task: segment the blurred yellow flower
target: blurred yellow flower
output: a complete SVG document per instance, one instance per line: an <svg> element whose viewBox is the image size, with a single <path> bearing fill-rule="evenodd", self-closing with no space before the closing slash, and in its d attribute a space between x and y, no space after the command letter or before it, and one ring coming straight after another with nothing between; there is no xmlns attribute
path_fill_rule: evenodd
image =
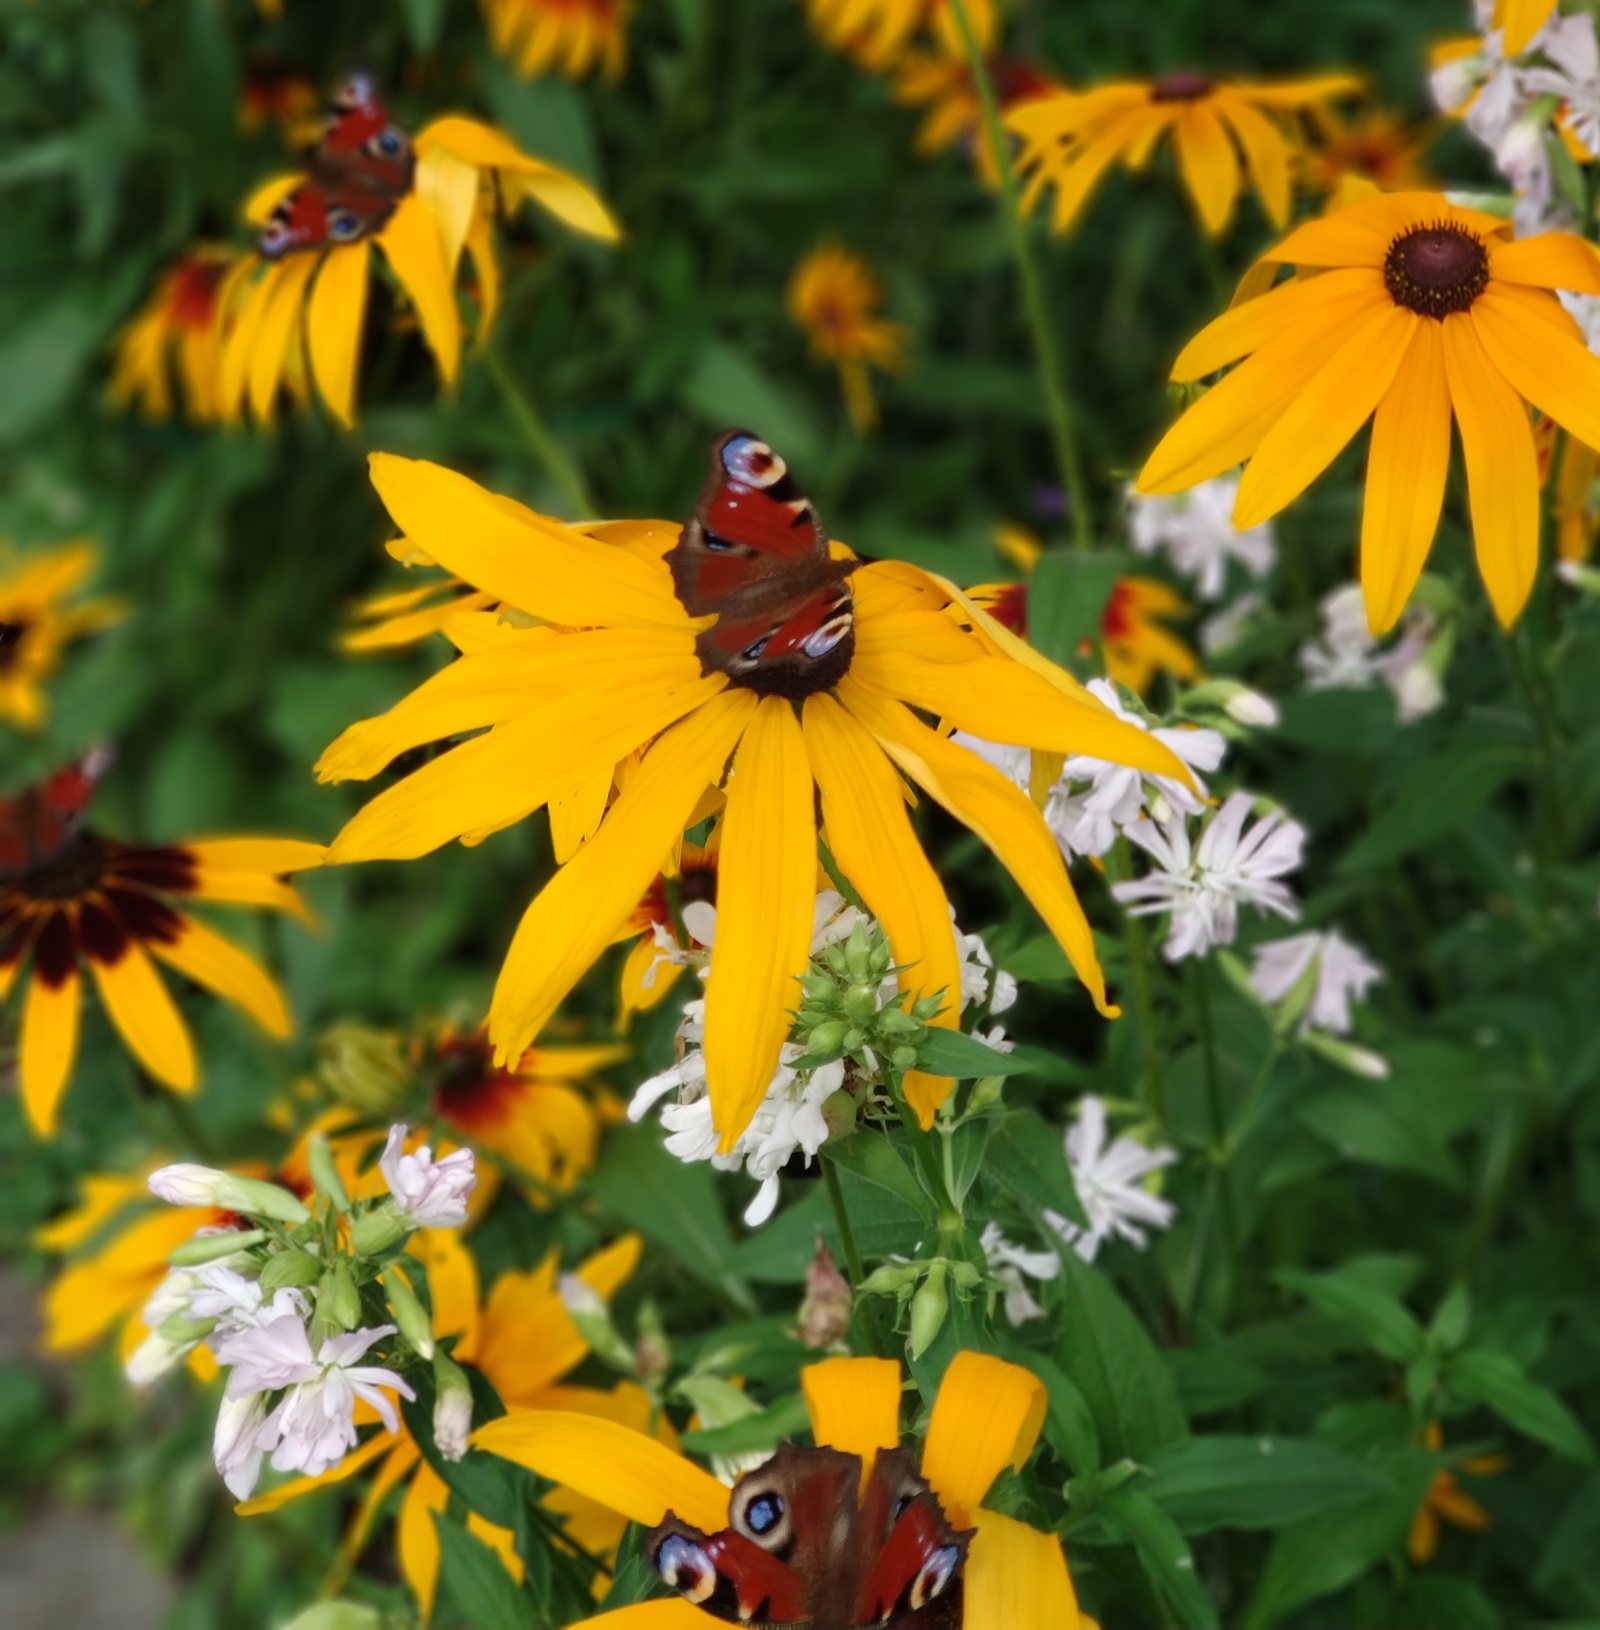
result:
<svg viewBox="0 0 1600 1630"><path fill-rule="evenodd" d="M219 293L236 256L226 245L198 244L181 256L162 275L151 297L115 337L116 358L108 395L115 405L136 405L151 418L171 418L175 405L172 382L174 369L181 384L187 416L196 423L216 418L219 351L217 325Z"/></svg>
<svg viewBox="0 0 1600 1630"><path fill-rule="evenodd" d="M1248 358L1190 407L1158 444L1138 479L1141 492L1178 492L1248 459L1233 512L1236 526L1249 527L1278 512L1309 486L1367 421L1373 419L1361 540L1361 574L1371 628L1380 634L1396 622L1422 570L1441 512L1449 460L1452 411L1461 435L1479 568L1500 622L1513 624L1538 572L1538 464L1527 407L1530 402L1589 446L1600 447L1600 365L1553 291L1559 288L1600 295L1600 259L1590 244L1558 231L1512 242L1509 221L1455 206L1438 193L1377 195L1295 229L1262 260L1311 270L1235 306L1192 340L1173 365L1174 380L1198 381L1243 358Z"/></svg>
<svg viewBox="0 0 1600 1630"><path fill-rule="evenodd" d="M1414 1565L1423 1566L1432 1560L1437 1551L1441 1536L1441 1525L1445 1524L1476 1533L1486 1531L1493 1520L1476 1499L1463 1491L1451 1471L1441 1468L1435 1474L1413 1518L1409 1532L1407 1550ZM1501 1455L1470 1457L1459 1462L1459 1469L1473 1476L1491 1476L1503 1471L1509 1464L1508 1457ZM1443 1446L1442 1430L1437 1422L1429 1422L1424 1439L1427 1448L1437 1451Z"/></svg>
<svg viewBox="0 0 1600 1630"><path fill-rule="evenodd" d="M529 77L554 70L576 80L598 69L613 81L622 75L626 58L626 24L632 0L482 0L494 50L511 61L519 73Z"/></svg>
<svg viewBox="0 0 1600 1630"><path fill-rule="evenodd" d="M908 50L894 74L893 99L903 106L927 109L915 137L915 151L930 156L958 143L975 156L984 179L993 184L998 180L998 169L983 126L982 106L966 55L959 49ZM990 55L985 64L1002 115L1025 102L1056 93L1061 87L1034 64L1021 59Z"/></svg>
<svg viewBox="0 0 1600 1630"><path fill-rule="evenodd" d="M372 478L399 528L427 557L544 626L485 625L462 656L385 714L350 727L321 757L322 780L368 779L411 748L465 731L482 731L373 798L343 829L329 854L333 862L416 858L454 839L511 825L553 800L571 799L584 840L524 913L500 975L489 1016L498 1061L518 1058L600 953L617 938L715 787L729 777L720 843L717 954L708 984L705 1049L717 1126L729 1144L745 1129L772 1076L812 934L817 858L817 786L831 850L889 934L906 988L917 995L960 990L949 904L906 815L902 773L971 827L997 852L1054 931L1101 1010L1109 1010L1092 937L1055 842L1027 797L989 766L921 721L913 707L988 737L1184 776L1179 761L1001 628L942 580L897 561L852 564L852 645L800 695L767 693L702 666L695 639L704 623L685 612L664 556L682 530L671 523L636 523L633 542L606 545L433 464L374 454ZM950 1088L947 1079L914 1077L906 1090L927 1120ZM638 753L616 795L617 765Z"/></svg>
<svg viewBox="0 0 1600 1630"><path fill-rule="evenodd" d="M47 703L41 686L60 665L63 648L76 637L116 622L123 613L119 602L106 596L73 602L71 598L98 561L95 546L81 541L23 555L8 541L0 540L0 720L29 731L38 727L46 717Z"/></svg>
<svg viewBox="0 0 1600 1630"><path fill-rule="evenodd" d="M531 1271L501 1273L483 1299L475 1260L454 1230L427 1230L413 1236L407 1250L426 1266L435 1338L455 1337L454 1360L481 1370L508 1408L533 1411L556 1410L605 1421L667 1446L674 1442L669 1425L653 1439L647 1435L654 1410L647 1394L633 1382L621 1382L609 1390L560 1384L588 1355L590 1348L567 1312L558 1287L558 1260L552 1255ZM396 1524L401 1569L426 1616L431 1614L441 1559L434 1514L444 1512L450 1490L425 1459L403 1420L398 1432L378 1431L326 1473L296 1479L238 1506L244 1516L265 1513L381 1462L345 1534L328 1589L337 1590L368 1541L379 1513L393 1490L405 1486ZM611 1560L627 1521L583 1493L558 1485L541 1503L562 1522L565 1535L590 1555ZM640 1257L641 1241L629 1234L594 1255L576 1269L576 1278L609 1300L631 1275ZM469 1529L495 1550L519 1582L523 1571L512 1533L473 1512L466 1517ZM376 1411L358 1402L357 1424L376 1423Z"/></svg>
<svg viewBox="0 0 1600 1630"><path fill-rule="evenodd" d="M805 0L811 28L827 46L850 56L866 72L883 72L896 66L925 29L950 57L962 55L964 48L961 30L950 0ZM981 50L990 49L997 34L995 0L965 0L965 8Z"/></svg>
<svg viewBox="0 0 1600 1630"><path fill-rule="evenodd" d="M317 117L318 97L315 85L307 78L274 57L256 56L246 66L241 85L239 115L241 129L247 134L256 134L270 122L277 122L291 146L309 145L317 139L319 128Z"/></svg>
<svg viewBox="0 0 1600 1630"><path fill-rule="evenodd" d="M905 367L907 336L906 326L877 315L883 301L883 288L863 255L834 244L822 244L812 251L793 272L787 296L790 313L809 338L814 356L836 364L847 408L856 430L865 433L876 427L878 416L868 366L894 373Z"/></svg>
<svg viewBox="0 0 1600 1630"><path fill-rule="evenodd" d="M1570 435L1565 438L1559 459L1553 512L1556 528L1557 557L1566 561L1582 561L1589 559L1597 526L1600 522L1600 497L1596 491L1596 479L1600 474L1600 453Z"/></svg>
<svg viewBox="0 0 1600 1630"><path fill-rule="evenodd" d="M1304 143L1295 115L1360 88L1359 77L1342 73L1283 83L1218 82L1199 72L1181 70L1152 83L1119 82L1084 91L1066 90L1021 104L1007 115L1006 125L1021 141L1017 164L1025 179L1023 208L1031 210L1048 187L1055 190L1051 224L1057 232L1070 231L1104 172L1118 159L1135 171L1143 170L1162 136L1172 133L1182 178L1207 232L1218 237L1231 223L1240 191L1248 179L1273 224L1281 229L1290 217L1293 164Z"/></svg>
<svg viewBox="0 0 1600 1630"><path fill-rule="evenodd" d="M1507 57L1514 57L1526 50L1533 38L1556 11L1559 0L1495 0L1491 26L1504 28L1503 50Z"/></svg>
<svg viewBox="0 0 1600 1630"><path fill-rule="evenodd" d="M1308 186L1319 193L1336 193L1352 177L1384 192L1426 191L1432 184L1423 158L1434 136L1433 124L1411 125L1387 109L1376 108L1346 119L1327 107L1314 108L1312 120L1317 141L1301 155L1302 174Z"/></svg>

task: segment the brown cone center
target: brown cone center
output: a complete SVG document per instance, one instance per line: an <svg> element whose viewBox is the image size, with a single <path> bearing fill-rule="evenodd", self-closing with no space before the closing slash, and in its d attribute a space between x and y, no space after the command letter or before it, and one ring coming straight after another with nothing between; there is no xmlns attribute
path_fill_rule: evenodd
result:
<svg viewBox="0 0 1600 1630"><path fill-rule="evenodd" d="M1475 234L1458 226L1436 225L1416 228L1394 239L1382 264L1385 285L1396 303L1422 314L1441 319L1452 312L1466 311L1489 284L1489 262L1486 247Z"/></svg>
<svg viewBox="0 0 1600 1630"><path fill-rule="evenodd" d="M1180 70L1164 76L1155 83L1153 90L1153 99L1158 102L1169 101L1189 101L1196 100L1209 94L1212 88L1212 81L1205 75L1193 70Z"/></svg>
<svg viewBox="0 0 1600 1630"><path fill-rule="evenodd" d="M8 668L17 660L27 625L21 622L11 623L0 621L0 673Z"/></svg>

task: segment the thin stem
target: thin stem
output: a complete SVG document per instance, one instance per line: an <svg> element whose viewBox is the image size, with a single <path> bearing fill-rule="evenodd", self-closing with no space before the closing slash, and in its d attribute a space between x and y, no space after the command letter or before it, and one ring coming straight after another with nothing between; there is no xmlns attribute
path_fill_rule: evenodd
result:
<svg viewBox="0 0 1600 1630"><path fill-rule="evenodd" d="M1093 548L1088 493L1076 442L1065 376L1050 320L1042 279L1021 207L1020 194L994 88L965 0L951 0L950 8L960 31L970 73L982 106L985 134L996 165L1013 256L1016 260L1027 318L1033 334L1035 356L1051 426L1057 461L1069 499L1076 547L1086 552Z"/></svg>
<svg viewBox="0 0 1600 1630"><path fill-rule="evenodd" d="M865 914L870 915L865 902L839 866L827 843L819 834L818 839L818 852L821 863L827 875L846 903Z"/></svg>
<svg viewBox="0 0 1600 1630"><path fill-rule="evenodd" d="M1203 958L1197 958L1193 964L1196 1011L1205 1076L1207 1101L1212 1143L1212 1158L1216 1174L1218 1208L1222 1224L1223 1242L1231 1260L1236 1250L1237 1238L1231 1195L1224 1162L1225 1125L1206 964Z"/></svg>
<svg viewBox="0 0 1600 1630"><path fill-rule="evenodd" d="M866 1277L845 1202L836 1166L832 1160L824 1156L821 1162L824 1182L838 1231L852 1290L858 1292ZM862 1304L861 1308L866 1337L873 1356L887 1357L887 1349L879 1321L875 1302L869 1299Z"/></svg>
<svg viewBox="0 0 1600 1630"><path fill-rule="evenodd" d="M1126 910L1123 915L1123 931L1127 949L1142 1063L1141 1081L1146 1109L1159 1128L1164 1131L1166 1123L1165 1087L1160 1045L1156 1031L1155 1008L1152 983L1150 942L1142 919ZM1121 836L1106 857L1106 874L1113 885L1131 875L1126 840Z"/></svg>
<svg viewBox="0 0 1600 1630"><path fill-rule="evenodd" d="M500 391L507 408L534 454L576 512L576 518L590 519L598 517L599 510L576 464L545 423L527 392L512 374L504 355L498 346L492 346L484 353L487 369Z"/></svg>
<svg viewBox="0 0 1600 1630"><path fill-rule="evenodd" d="M1221 1147L1220 1162L1225 1167L1232 1159L1250 1132L1255 1111L1286 1045L1286 1035L1275 1030L1269 1049L1247 1091L1245 1098Z"/></svg>
<svg viewBox="0 0 1600 1630"><path fill-rule="evenodd" d="M922 1127L913 1108L900 1096L896 1095L901 1118L906 1127L925 1180L938 1209L941 1241L954 1241L963 1230L963 1218L946 1185L943 1168L928 1134Z"/></svg>

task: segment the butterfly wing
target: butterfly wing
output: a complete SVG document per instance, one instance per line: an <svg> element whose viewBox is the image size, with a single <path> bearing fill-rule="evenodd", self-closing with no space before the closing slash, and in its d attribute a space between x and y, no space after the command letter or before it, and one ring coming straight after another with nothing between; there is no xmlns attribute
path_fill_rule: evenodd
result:
<svg viewBox="0 0 1600 1630"><path fill-rule="evenodd" d="M0 802L0 875L24 872L56 855L81 824L96 783L108 759L103 752L95 752L82 761L55 772L47 781Z"/></svg>
<svg viewBox="0 0 1600 1630"><path fill-rule="evenodd" d="M854 1606L853 1626L886 1626L890 1630L959 1630L962 1620L962 1572L973 1531L954 1529L928 1484L915 1471L910 1451L901 1449L878 1455L862 1503L861 1531L865 1544L878 1546L867 1567Z"/></svg>
<svg viewBox="0 0 1600 1630"><path fill-rule="evenodd" d="M808 1626L812 1622L806 1612L806 1586L801 1574L752 1540L730 1529L709 1535L670 1515L644 1538L643 1553L666 1584L690 1602L725 1621L772 1630L781 1626Z"/></svg>

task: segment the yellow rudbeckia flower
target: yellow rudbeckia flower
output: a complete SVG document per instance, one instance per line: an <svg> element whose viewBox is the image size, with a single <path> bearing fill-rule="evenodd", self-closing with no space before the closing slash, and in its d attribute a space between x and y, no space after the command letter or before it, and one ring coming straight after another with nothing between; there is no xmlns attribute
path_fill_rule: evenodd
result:
<svg viewBox="0 0 1600 1630"><path fill-rule="evenodd" d="M701 666L695 636L706 623L683 610L664 556L682 529L666 523L637 523L630 543L604 544L433 464L374 454L372 478L397 525L430 559L544 626L487 625L461 657L385 714L350 727L318 764L323 780L368 779L409 749L445 736L482 730L375 797L343 829L329 852L333 862L415 858L459 837L495 831L556 800L571 800L584 841L526 910L491 1001L490 1030L500 1062L519 1056L577 981L618 934L701 810L708 789L727 782L720 843L717 951L707 987L705 1052L716 1123L727 1148L743 1132L770 1082L809 952L817 870L817 789L830 850L887 932L909 992L949 994L941 1022L955 1023L959 965L948 900L908 821L903 775L980 835L1011 871L1066 951L1098 1007L1110 1013L1091 932L1053 838L1029 799L997 771L917 717L919 710L983 736L1184 777L1179 761L1013 637L946 582L901 562L862 563L851 572L854 644L847 673L802 698L764 693ZM927 1121L950 1088L945 1078L907 1082L907 1091ZM612 802L617 764L641 751Z"/></svg>
<svg viewBox="0 0 1600 1630"><path fill-rule="evenodd" d="M1317 139L1315 147L1302 156L1302 173L1307 184L1317 191L1354 201L1343 196L1351 182L1366 183L1382 192L1424 191L1432 185L1424 159L1437 127L1431 124L1412 126L1388 110L1375 108L1347 119L1324 107L1313 110Z"/></svg>
<svg viewBox="0 0 1600 1630"><path fill-rule="evenodd" d="M1036 1444L1048 1408L1044 1387L1029 1371L990 1356L965 1350L954 1357L940 1385L921 1452L920 1469L954 1529L975 1529L963 1572L962 1630L1074 1630L1081 1623L1068 1567L1057 1537L985 1508L981 1503L1000 1472L1024 1465ZM637 1432L581 1414L514 1410L474 1433L475 1445L580 1491L645 1527L654 1527L669 1513L709 1533L729 1527L730 1490L708 1472ZM900 1442L900 1365L881 1359L835 1358L803 1369L802 1383L815 1443L860 1457L864 1468ZM677 1597L648 1601L583 1621L572 1630L711 1630L712 1617Z"/></svg>
<svg viewBox="0 0 1600 1630"><path fill-rule="evenodd" d="M1177 492L1248 459L1233 512L1236 526L1252 526L1278 512L1310 485L1370 417L1373 423L1361 536L1361 573L1370 624L1380 634L1395 624L1422 570L1443 504L1453 414L1462 440L1478 564L1499 620L1510 627L1532 588L1539 557L1539 481L1529 402L1591 447L1600 447L1600 366L1553 290L1600 293L1600 261L1591 245L1559 231L1512 242L1508 221L1451 205L1441 194L1374 195L1294 230L1262 260L1309 271L1235 306L1189 342L1172 369L1174 380L1195 381L1246 358L1187 411L1157 445L1138 480L1143 492Z"/></svg>
<svg viewBox="0 0 1600 1630"><path fill-rule="evenodd" d="M836 364L852 424L863 434L877 427L878 414L868 372L869 366L894 373L904 369L907 338L905 325L878 316L884 289L864 256L836 244L823 244L814 249L794 270L786 296L791 315L810 340L813 355Z"/></svg>
<svg viewBox="0 0 1600 1630"><path fill-rule="evenodd" d="M926 26L951 57L963 53L962 33L949 0L807 0L808 23L828 47L849 55L866 72L881 72L895 67ZM988 49L999 31L994 0L965 0L967 15L981 49Z"/></svg>
<svg viewBox="0 0 1600 1630"><path fill-rule="evenodd" d="M221 349L217 395L218 412L227 421L238 421L247 406L259 421L270 421L281 386L304 401L313 382L328 411L346 427L354 423L360 343L366 315L372 247L375 243L412 308L445 384L453 383L459 369L463 332L456 291L463 255L472 258L480 341L493 323L500 292L492 224L500 203L511 213L528 200L537 203L575 231L612 243L621 231L600 197L570 172L524 153L496 129L470 118L452 115L434 120L416 136L414 182L373 237L288 251L275 260L253 252L242 255L224 285L220 299ZM262 227L303 178L287 174L262 185L245 206L247 220Z"/></svg>
<svg viewBox="0 0 1600 1630"><path fill-rule="evenodd" d="M608 1390L562 1385L564 1378L588 1357L589 1347L568 1314L558 1288L558 1260L551 1254L536 1269L501 1273L484 1299L474 1257L453 1230L428 1230L414 1236L407 1249L426 1265L435 1338L456 1337L451 1356L482 1371L508 1409L567 1411L639 1433L643 1440L661 1447L663 1439L648 1435L653 1405L641 1386L625 1381ZM398 1432L378 1431L326 1473L293 1480L238 1506L241 1515L258 1515L380 1464L346 1531L329 1589L337 1589L368 1541L379 1513L394 1490L404 1487L397 1520L397 1546L402 1571L426 1617L432 1610L441 1559L434 1515L445 1511L449 1489L427 1462L402 1419ZM551 1489L542 1504L562 1521L565 1535L590 1555L610 1559L621 1539L627 1520L573 1486ZM576 1276L607 1300L629 1279L642 1253L640 1239L629 1234L598 1252L576 1269ZM511 1532L471 1512L467 1526L496 1551L516 1580L524 1573ZM358 1402L357 1424L376 1423L377 1412Z"/></svg>
<svg viewBox="0 0 1600 1630"><path fill-rule="evenodd" d="M954 50L908 51L894 74L893 95L897 104L926 110L915 138L915 150L926 157L958 144L975 154L984 179L994 185L999 173L984 127L981 100L965 52L958 44ZM1052 94L1061 88L1031 61L990 54L984 63L1002 114L1024 102Z"/></svg>
<svg viewBox="0 0 1600 1630"><path fill-rule="evenodd" d="M149 418L172 418L175 406L173 371L180 382L187 416L198 423L217 417L217 376L219 356L217 317L219 293L236 255L227 245L197 244L177 259L162 275L151 298L119 332L114 342L117 357L107 395L115 405L137 405Z"/></svg>
<svg viewBox="0 0 1600 1630"><path fill-rule="evenodd" d="M626 62L626 24L632 0L482 0L493 48L511 61L521 75L530 77L554 70L573 80L600 69L611 81L620 78Z"/></svg>
<svg viewBox="0 0 1600 1630"><path fill-rule="evenodd" d="M45 719L47 707L42 685L59 665L64 646L77 637L116 622L122 613L119 601L103 597L73 602L73 596L92 571L99 556L94 546L84 540L20 556L11 542L0 540L0 719L20 729L35 730Z"/></svg>
<svg viewBox="0 0 1600 1630"><path fill-rule="evenodd" d="M1046 188L1055 187L1051 224L1056 232L1070 231L1104 172L1118 159L1135 171L1144 169L1162 136L1172 134L1184 183L1208 233L1219 237L1231 223L1240 191L1248 177L1272 223L1281 229L1288 222L1292 193L1292 169L1303 140L1293 121L1295 114L1356 90L1361 82L1355 75L1336 74L1274 84L1216 81L1201 73L1183 70L1153 82L1122 82L1025 101L1007 115L1006 125L1020 140L1017 166L1025 178L1023 208L1031 211Z"/></svg>

